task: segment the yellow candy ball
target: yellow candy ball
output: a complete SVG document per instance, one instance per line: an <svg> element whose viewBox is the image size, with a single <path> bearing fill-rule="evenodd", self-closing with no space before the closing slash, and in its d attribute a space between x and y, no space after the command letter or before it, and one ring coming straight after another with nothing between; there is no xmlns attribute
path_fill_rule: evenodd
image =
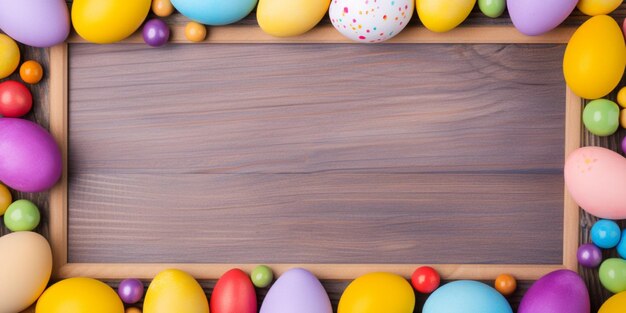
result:
<svg viewBox="0 0 626 313"><path fill-rule="evenodd" d="M7 187L2 184L0 184L0 216L2 216L6 211L12 202L12 197L10 192Z"/></svg>
<svg viewBox="0 0 626 313"><path fill-rule="evenodd" d="M622 292L613 296L606 301L601 307L597 313L625 313L624 308L626 308L626 292Z"/></svg>
<svg viewBox="0 0 626 313"><path fill-rule="evenodd" d="M152 11L153 11L155 15L162 17L166 17L170 15L174 12L174 8L170 0L153 0L152 5Z"/></svg>
<svg viewBox="0 0 626 313"><path fill-rule="evenodd" d="M612 12L618 8L622 4L623 0L580 0L577 5L578 9L582 12L587 15L593 16L600 15L606 15Z"/></svg>
<svg viewBox="0 0 626 313"><path fill-rule="evenodd" d="M0 79L6 78L12 74L17 68L19 64L20 60L20 53L19 48L15 41L6 35L4 34L0 34Z"/></svg>
<svg viewBox="0 0 626 313"><path fill-rule="evenodd" d="M204 40L205 40L207 34L207 30L205 26L199 23L195 22L190 22L186 25L185 30L185 36L189 41L196 42L200 42Z"/></svg>
<svg viewBox="0 0 626 313"><path fill-rule="evenodd" d="M622 87L618 93L617 97L617 101L620 106L624 108L626 108L626 87Z"/></svg>

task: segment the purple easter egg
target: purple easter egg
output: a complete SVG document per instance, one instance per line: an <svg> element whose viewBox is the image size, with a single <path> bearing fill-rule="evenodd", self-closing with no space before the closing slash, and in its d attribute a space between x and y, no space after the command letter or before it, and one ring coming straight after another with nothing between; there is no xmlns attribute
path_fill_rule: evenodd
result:
<svg viewBox="0 0 626 313"><path fill-rule="evenodd" d="M61 153L53 137L42 127L30 121L17 118L0 118L0 181L9 187L22 192L40 192L50 189L60 178L62 171L62 160Z"/></svg>
<svg viewBox="0 0 626 313"><path fill-rule="evenodd" d="M577 252L577 256L578 262L581 266L589 268L593 268L597 267L601 264L602 260L602 254L601 249L593 244L589 243L588 244L584 244L580 246Z"/></svg>
<svg viewBox="0 0 626 313"><path fill-rule="evenodd" d="M134 304L141 300L144 294L144 287L141 281L137 279L126 279L121 281L118 287L118 294L120 298L124 303L129 304Z"/></svg>
<svg viewBox="0 0 626 313"><path fill-rule="evenodd" d="M50 47L58 44L64 41L68 37L70 29L70 20L68 8L65 0L0 0L0 27L7 35L24 44L36 47Z"/></svg>
<svg viewBox="0 0 626 313"><path fill-rule="evenodd" d="M534 283L526 293L522 299L517 313L590 313L590 301L588 291L584 282L578 274L569 270L557 270L544 276Z"/></svg>
<svg viewBox="0 0 626 313"><path fill-rule="evenodd" d="M295 312L302 313L332 313L332 307L328 296L325 290L317 278L311 273L306 270L300 268L296 268L288 271L281 275L268 292L261 306L260 313L291 313Z"/></svg>
<svg viewBox="0 0 626 313"><path fill-rule="evenodd" d="M150 46L155 47L159 47L165 45L168 41L170 34L170 30L167 24L161 20L156 18L150 20L144 25L142 33L144 41Z"/></svg>
<svg viewBox="0 0 626 313"><path fill-rule="evenodd" d="M541 35L559 26L572 12L575 8L578 0L507 0L507 7L512 21L515 27L522 33L530 36Z"/></svg>

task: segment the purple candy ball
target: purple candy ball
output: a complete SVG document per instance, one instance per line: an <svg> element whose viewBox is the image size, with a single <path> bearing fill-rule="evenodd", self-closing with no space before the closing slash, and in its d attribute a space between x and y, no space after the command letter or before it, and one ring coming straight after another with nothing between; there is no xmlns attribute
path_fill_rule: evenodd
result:
<svg viewBox="0 0 626 313"><path fill-rule="evenodd" d="M621 144L622 150L625 154L626 152L626 137L624 137ZM624 21L626 22L626 20ZM626 25L626 23L624 24Z"/></svg>
<svg viewBox="0 0 626 313"><path fill-rule="evenodd" d="M580 246L577 252L577 257L578 261L581 266L589 268L593 268L597 267L601 264L602 260L602 254L601 249L593 244L589 243L588 244L584 244Z"/></svg>
<svg viewBox="0 0 626 313"><path fill-rule="evenodd" d="M118 294L120 298L124 303L129 304L134 304L141 300L143 296L144 292L144 287L141 281L137 279L126 279L121 281L118 288Z"/></svg>
<svg viewBox="0 0 626 313"><path fill-rule="evenodd" d="M166 44L169 38L170 34L170 30L166 23L159 19L154 18L145 23L142 33L144 41L149 45L153 47L158 47L162 46Z"/></svg>

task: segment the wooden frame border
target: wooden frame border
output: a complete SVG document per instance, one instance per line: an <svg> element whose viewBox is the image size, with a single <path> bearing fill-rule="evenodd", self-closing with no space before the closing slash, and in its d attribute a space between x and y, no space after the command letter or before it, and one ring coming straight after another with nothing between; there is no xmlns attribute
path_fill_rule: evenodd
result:
<svg viewBox="0 0 626 313"><path fill-rule="evenodd" d="M256 264L168 264L146 263L68 263L67 207L68 109L68 44L61 44L50 49L50 130L57 141L63 154L63 174L60 182L50 192L50 240L54 256L54 277L61 278L84 276L102 279L136 278L149 279L165 268L178 268L186 271L198 279L216 279L229 269L237 267L250 272ZM559 265L531 264L429 264L438 270L444 279L492 279L502 273L509 273L522 280L534 280L554 270L566 268L577 271L576 251L578 246L579 218L579 209L565 189L563 225L563 263ZM483 43L554 44L566 44L575 29L562 27L542 36L536 37L524 36L511 26L487 26L483 27L462 27L443 34L433 33L421 27L409 27L388 43L464 43L479 44ZM301 37L276 38L263 33L257 26L235 26L212 28L205 42L211 43L350 43L330 25L319 26ZM409 277L418 264L267 264L279 275L292 267L305 267L322 279L353 279L363 274L374 271L387 271ZM581 120L582 100L567 88L565 100L566 119L565 126L565 157L581 145ZM184 37L184 27L176 24L172 29L171 43L188 43ZM141 34L135 34L122 42L129 43L142 43ZM67 41L72 44L85 43L81 38L74 34Z"/></svg>

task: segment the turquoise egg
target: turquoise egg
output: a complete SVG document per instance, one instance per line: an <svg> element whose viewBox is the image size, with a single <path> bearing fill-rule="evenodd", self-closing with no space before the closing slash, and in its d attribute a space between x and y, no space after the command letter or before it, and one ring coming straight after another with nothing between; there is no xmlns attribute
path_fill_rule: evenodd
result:
<svg viewBox="0 0 626 313"><path fill-rule="evenodd" d="M172 5L183 15L193 20L203 24L217 26L230 24L239 21L248 15L255 7L258 0L171 0Z"/></svg>
<svg viewBox="0 0 626 313"><path fill-rule="evenodd" d="M464 280L449 283L437 289L427 300L423 308L423 313L512 313L512 308L506 299L493 288L481 282Z"/></svg>

